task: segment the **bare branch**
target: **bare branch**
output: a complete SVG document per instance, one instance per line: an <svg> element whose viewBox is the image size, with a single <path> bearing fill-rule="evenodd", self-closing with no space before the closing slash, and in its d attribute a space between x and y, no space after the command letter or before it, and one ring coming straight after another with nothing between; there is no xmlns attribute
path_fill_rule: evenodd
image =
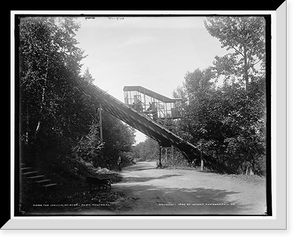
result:
<svg viewBox="0 0 300 243"><path fill-rule="evenodd" d="M237 49L233 46L231 47L245 58L244 54Z"/></svg>

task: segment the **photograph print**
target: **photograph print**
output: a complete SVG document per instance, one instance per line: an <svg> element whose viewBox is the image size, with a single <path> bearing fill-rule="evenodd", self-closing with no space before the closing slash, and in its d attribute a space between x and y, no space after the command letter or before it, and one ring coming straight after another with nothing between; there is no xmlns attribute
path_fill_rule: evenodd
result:
<svg viewBox="0 0 300 243"><path fill-rule="evenodd" d="M120 14L104 15L15 15L15 85L16 107L18 156L15 163L15 216L206 216L272 216L271 187L270 127L271 65L271 15L162 15L125 15Z"/></svg>

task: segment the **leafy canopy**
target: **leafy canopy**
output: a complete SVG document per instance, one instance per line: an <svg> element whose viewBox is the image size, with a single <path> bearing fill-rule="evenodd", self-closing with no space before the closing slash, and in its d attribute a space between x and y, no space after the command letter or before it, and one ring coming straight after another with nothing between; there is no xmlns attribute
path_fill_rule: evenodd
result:
<svg viewBox="0 0 300 243"><path fill-rule="evenodd" d="M264 70L265 64L265 19L262 17L254 17L208 17L205 22L205 26L209 33L211 35L219 40L222 48L232 51L223 57L216 56L214 63L215 69L218 76L223 75L226 77L233 75L241 81L245 82L246 90L249 83L254 78L257 73ZM260 64L260 68L256 67L259 62Z"/></svg>

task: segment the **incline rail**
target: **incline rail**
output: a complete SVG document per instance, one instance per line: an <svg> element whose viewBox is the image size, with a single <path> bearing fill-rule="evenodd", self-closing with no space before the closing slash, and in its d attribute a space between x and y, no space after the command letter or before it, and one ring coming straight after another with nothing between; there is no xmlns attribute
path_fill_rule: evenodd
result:
<svg viewBox="0 0 300 243"><path fill-rule="evenodd" d="M102 109L119 119L153 139L157 141L163 147L169 147L172 145L179 149L183 154L190 162L194 160L199 160L201 155L201 151L195 146L188 142L184 140L161 125L157 123L145 115L139 113L133 109L112 96L103 90L96 86L91 84L86 87L85 90L87 93L91 94L98 99L99 103L101 103ZM212 158L207 155L202 156L205 160L206 166L221 173L233 173L233 171L217 162Z"/></svg>

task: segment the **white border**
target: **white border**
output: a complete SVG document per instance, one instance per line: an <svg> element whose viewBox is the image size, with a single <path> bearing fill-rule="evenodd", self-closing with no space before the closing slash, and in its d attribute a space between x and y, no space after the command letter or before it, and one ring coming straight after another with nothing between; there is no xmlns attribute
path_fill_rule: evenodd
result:
<svg viewBox="0 0 300 243"><path fill-rule="evenodd" d="M272 205L272 211L274 217L276 218L276 212L277 204L275 199L277 194L276 189L277 183L276 176L277 176L276 172L277 164L276 147L277 137L276 130L277 124L276 120L277 108L277 96L272 94L276 94L277 90L277 67L276 69L277 64L275 61L277 57L276 52L276 48L275 48L277 43L276 40L278 38L272 38L271 41L271 49L272 47L271 54L271 169L272 179L271 183ZM271 23L271 36L273 37L275 34L277 30L276 29L277 18L272 16Z"/></svg>
<svg viewBox="0 0 300 243"><path fill-rule="evenodd" d="M271 100L272 104L272 137L271 141L272 145L272 200L273 216L216 216L212 217L206 216L103 216L82 216L36 217L32 216L20 217L14 217L14 193L11 193L11 219L1 229L112 229L217 229L287 229L286 206L286 121L286 36L287 3L286 1L275 11L239 11L238 14L271 14L272 27L271 31L272 37L272 96ZM219 13L216 11L139 11L138 14L213 14ZM15 47L12 41L11 51L11 121L14 121L14 51ZM14 192L14 124L11 125L11 192ZM19 14L35 14L38 12L32 11L11 11L11 40L14 41L14 15ZM125 14L123 15L137 14L137 11L89 11L85 14ZM60 12L60 14L80 14L86 12L76 11L70 11L66 12ZM38 14L53 14L53 11L39 11ZM233 14L233 12L227 11L222 11L221 14Z"/></svg>

